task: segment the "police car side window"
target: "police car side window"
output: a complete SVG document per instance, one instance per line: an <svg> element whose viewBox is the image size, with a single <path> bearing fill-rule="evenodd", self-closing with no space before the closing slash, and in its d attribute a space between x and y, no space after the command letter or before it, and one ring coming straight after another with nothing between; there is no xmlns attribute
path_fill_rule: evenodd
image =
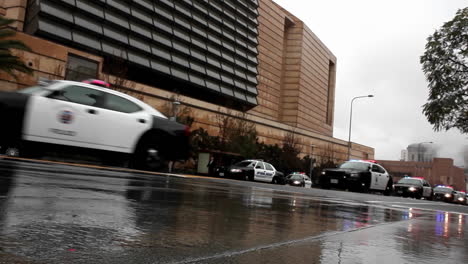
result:
<svg viewBox="0 0 468 264"><path fill-rule="evenodd" d="M256 166L257 169L265 169L263 162L258 162Z"/></svg>
<svg viewBox="0 0 468 264"><path fill-rule="evenodd" d="M270 164L266 163L264 163L266 168L266 170L274 171L272 170L274 170L272 166Z"/></svg>
<svg viewBox="0 0 468 264"><path fill-rule="evenodd" d="M142 108L136 104L124 98L111 94L107 94L106 92L106 100L104 106L107 109L124 113L132 113L137 112L142 110Z"/></svg>
<svg viewBox="0 0 468 264"><path fill-rule="evenodd" d="M54 92L48 96L49 98L71 102L84 105L100 107L102 104L103 92L96 90L84 87L78 86L69 86Z"/></svg>
<svg viewBox="0 0 468 264"><path fill-rule="evenodd" d="M382 167L377 165L378 168L380 173L386 173L386 172Z"/></svg>

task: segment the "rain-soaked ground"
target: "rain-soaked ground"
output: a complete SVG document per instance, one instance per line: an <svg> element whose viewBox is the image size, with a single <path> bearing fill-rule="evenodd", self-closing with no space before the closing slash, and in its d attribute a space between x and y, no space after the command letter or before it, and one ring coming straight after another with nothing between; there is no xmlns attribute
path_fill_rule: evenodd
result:
<svg viewBox="0 0 468 264"><path fill-rule="evenodd" d="M131 172L110 171L61 165L0 160L0 263L380 263L468 263L468 235L464 235L468 223L467 206L353 193L298 188L220 179L216 180L140 174Z"/></svg>

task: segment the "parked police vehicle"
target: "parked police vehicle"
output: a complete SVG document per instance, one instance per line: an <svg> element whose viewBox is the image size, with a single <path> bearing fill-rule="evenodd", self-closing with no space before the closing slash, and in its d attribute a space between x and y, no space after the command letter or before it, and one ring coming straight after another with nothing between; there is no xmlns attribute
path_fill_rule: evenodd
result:
<svg viewBox="0 0 468 264"><path fill-rule="evenodd" d="M434 194L434 200L437 200L447 202L451 202L449 203L455 202L456 193L452 186L441 185L437 185L433 190Z"/></svg>
<svg viewBox="0 0 468 264"><path fill-rule="evenodd" d="M424 198L431 200L433 196L433 191L431 185L427 181L422 178L416 177L404 177L397 182L394 186L394 194L397 196L408 197L412 197L418 199Z"/></svg>
<svg viewBox="0 0 468 264"><path fill-rule="evenodd" d="M466 204L466 193L461 191L455 191L455 203L462 204L462 205Z"/></svg>
<svg viewBox="0 0 468 264"><path fill-rule="evenodd" d="M0 131L0 146L10 154L27 155L37 152L45 144L52 146L66 146L78 150L91 150L95 154L97 149L104 156L113 153L119 153L130 159L133 166L138 168L153 169L163 169L168 160L175 160L184 159L188 156L189 144L188 138L190 132L188 127L170 120L158 111L140 100L126 94L102 87L102 82L90 83L66 81L49 81L37 86L24 89L17 92L0 92L0 115L3 125Z"/></svg>
<svg viewBox="0 0 468 264"><path fill-rule="evenodd" d="M392 191L393 182L392 178L384 168L373 160L350 160L338 166L338 168L331 168L323 170L320 176L319 182L322 188L332 188L347 189L357 191L367 192L371 190L374 191L380 191L387 195L390 195Z"/></svg>
<svg viewBox="0 0 468 264"><path fill-rule="evenodd" d="M311 188L312 184L312 182L310 178L306 175L303 173L298 172L294 172L286 176L286 184L292 186L296 186L300 187Z"/></svg>
<svg viewBox="0 0 468 264"><path fill-rule="evenodd" d="M227 177L246 180L252 181L256 181L269 182L276 184L285 184L284 174L276 170L272 164L258 160L245 160L229 166L225 174Z"/></svg>

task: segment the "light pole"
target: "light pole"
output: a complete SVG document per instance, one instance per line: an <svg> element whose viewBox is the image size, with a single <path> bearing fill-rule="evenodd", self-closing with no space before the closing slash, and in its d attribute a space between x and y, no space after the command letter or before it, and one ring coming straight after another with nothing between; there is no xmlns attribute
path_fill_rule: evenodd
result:
<svg viewBox="0 0 468 264"><path fill-rule="evenodd" d="M168 119L174 121L178 120L177 119L177 117L178 107L179 107L181 103L179 101L175 100L172 103L172 111L173 116Z"/></svg>
<svg viewBox="0 0 468 264"><path fill-rule="evenodd" d="M349 130L348 147L348 160L350 159L351 145L351 135L352 119L353 107L353 103L355 99L371 97L374 97L374 95L368 95L364 96L359 96L355 97L351 100L350 117Z"/></svg>
<svg viewBox="0 0 468 264"><path fill-rule="evenodd" d="M434 142L420 142L422 143L418 143L418 162L424 161L425 160L421 159L421 144L427 144L425 143L430 144L431 144Z"/></svg>
<svg viewBox="0 0 468 264"><path fill-rule="evenodd" d="M310 163L310 172L309 170L310 175L309 173L311 179L311 181L313 176L312 175L314 162L313 157L313 153L315 145L312 144L311 147Z"/></svg>

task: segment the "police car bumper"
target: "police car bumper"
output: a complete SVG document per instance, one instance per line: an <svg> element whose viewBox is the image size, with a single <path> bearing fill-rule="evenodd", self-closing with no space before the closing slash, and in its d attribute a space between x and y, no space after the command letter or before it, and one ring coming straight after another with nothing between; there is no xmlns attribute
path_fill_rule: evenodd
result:
<svg viewBox="0 0 468 264"><path fill-rule="evenodd" d="M363 182L361 178L357 177L343 176L343 177L336 178L338 177L323 179L332 187L340 189L357 188L362 186Z"/></svg>

